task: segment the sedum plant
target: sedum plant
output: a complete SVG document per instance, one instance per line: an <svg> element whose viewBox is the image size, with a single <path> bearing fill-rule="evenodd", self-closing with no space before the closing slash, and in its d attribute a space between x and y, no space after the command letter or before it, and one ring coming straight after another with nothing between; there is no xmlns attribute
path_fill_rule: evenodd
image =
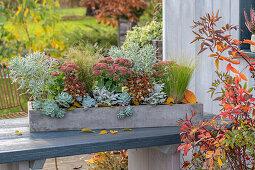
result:
<svg viewBox="0 0 255 170"><path fill-rule="evenodd" d="M131 43L129 47L124 49L116 47L111 47L108 54L114 59L121 58L127 59L131 61L134 64L131 70L137 73L140 72L150 72L152 71L152 67L157 61L155 54L155 50L153 46L149 44L145 45L144 47L140 47L139 44L135 43Z"/></svg>
<svg viewBox="0 0 255 170"><path fill-rule="evenodd" d="M93 94L94 98L98 104L108 105L109 106L116 105L117 103L118 98L119 94L115 94L114 91L111 91L107 90L104 86L103 88L95 87L94 91L93 89Z"/></svg>
<svg viewBox="0 0 255 170"><path fill-rule="evenodd" d="M70 107L70 103L71 104L74 102L73 97L66 92L62 92L62 93L57 95L55 98L56 102L57 102L62 106L66 108L69 108Z"/></svg>
<svg viewBox="0 0 255 170"><path fill-rule="evenodd" d="M19 86L18 90L24 90L25 94L29 94L33 100L43 101L43 99L47 99L50 95L54 94L54 89L53 91L50 87L54 85L55 83L56 77L51 75L54 74L52 73L58 72L59 61L50 57L45 55L44 53L36 52L35 53L29 54L24 57L15 57L10 60L10 66L9 64L10 73L13 82L15 82L20 85Z"/></svg>
<svg viewBox="0 0 255 170"><path fill-rule="evenodd" d="M122 47L124 49L130 49L130 48L134 42L135 43L137 44L141 47L143 47L148 44L151 44L152 39L153 40L162 40L163 35L163 24L162 22L152 21L152 22L142 27L135 27L131 28L134 29L127 32L127 34L126 39Z"/></svg>
<svg viewBox="0 0 255 170"><path fill-rule="evenodd" d="M145 98L144 102L152 105L159 105L164 103L166 99L167 94L164 91L163 93L164 84L157 84L155 83L151 93L150 93L149 97Z"/></svg>
<svg viewBox="0 0 255 170"><path fill-rule="evenodd" d="M110 57L105 57L99 61L100 62L93 65L94 72L93 70L93 75L96 76L97 80L97 85L99 88L103 88L104 87L108 90L112 91L121 92L122 90L121 85L122 87L123 82L126 82L126 80L130 75L131 73L130 68L132 68L133 64L127 59L122 58L118 58L115 60L114 60Z"/></svg>

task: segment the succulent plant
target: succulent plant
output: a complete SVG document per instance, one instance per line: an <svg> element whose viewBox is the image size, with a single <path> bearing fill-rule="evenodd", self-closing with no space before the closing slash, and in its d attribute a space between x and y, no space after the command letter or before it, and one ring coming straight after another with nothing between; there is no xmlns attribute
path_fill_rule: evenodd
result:
<svg viewBox="0 0 255 170"><path fill-rule="evenodd" d="M82 96L78 96L77 98L76 96L76 101L81 102L82 102L83 98Z"/></svg>
<svg viewBox="0 0 255 170"><path fill-rule="evenodd" d="M71 106L69 105L73 103L73 97L66 92L62 92L62 93L56 96L55 98L58 103L63 106L67 108Z"/></svg>
<svg viewBox="0 0 255 170"><path fill-rule="evenodd" d="M117 115L117 118L122 120L126 118L127 117L132 116L134 112L134 108L133 107L129 105L129 106L122 107Z"/></svg>
<svg viewBox="0 0 255 170"><path fill-rule="evenodd" d="M120 94L114 94L114 91L111 91L107 90L104 86L103 88L96 87L93 91L93 95L95 100L96 100L97 103L111 106L112 105L116 105L117 103L117 99L119 95Z"/></svg>
<svg viewBox="0 0 255 170"><path fill-rule="evenodd" d="M133 107L129 105L130 106L126 106L125 109L125 115L128 116L132 116L134 113L134 108Z"/></svg>
<svg viewBox="0 0 255 170"><path fill-rule="evenodd" d="M59 110L59 108L57 104L54 100L50 99L47 99L42 105L42 114L53 117L55 117Z"/></svg>
<svg viewBox="0 0 255 170"><path fill-rule="evenodd" d="M56 115L56 118L62 118L66 115L67 111L65 109L59 108Z"/></svg>
<svg viewBox="0 0 255 170"><path fill-rule="evenodd" d="M145 98L144 103L150 104L153 105L158 105L164 103L166 99L166 95L167 96L165 92L163 92L163 90L164 84L157 84L155 83L151 93L150 94L148 98Z"/></svg>
<svg viewBox="0 0 255 170"><path fill-rule="evenodd" d="M82 104L84 108L97 107L97 105L95 99L94 99L89 96L88 95L85 99L84 97Z"/></svg>
<svg viewBox="0 0 255 170"><path fill-rule="evenodd" d="M116 101L120 104L128 105L130 103L131 99L131 97L128 93L124 92L120 94L117 99L119 99Z"/></svg>
<svg viewBox="0 0 255 170"><path fill-rule="evenodd" d="M117 118L123 120L121 119L125 119L126 116L124 108L121 108L118 114L117 113Z"/></svg>
<svg viewBox="0 0 255 170"><path fill-rule="evenodd" d="M42 107L42 103L39 101L37 100L32 103L34 109L36 110L40 110Z"/></svg>

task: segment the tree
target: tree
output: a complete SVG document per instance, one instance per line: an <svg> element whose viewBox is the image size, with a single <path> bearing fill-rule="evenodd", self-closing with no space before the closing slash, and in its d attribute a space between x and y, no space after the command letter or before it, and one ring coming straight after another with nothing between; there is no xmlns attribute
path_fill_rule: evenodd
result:
<svg viewBox="0 0 255 170"><path fill-rule="evenodd" d="M147 8L147 4L142 0L83 0L83 3L82 1L83 6L87 7L91 6L95 11L96 15L96 17L99 21L99 23L103 22L105 24L109 26L111 25L115 27L118 23L118 19L123 18L127 19L131 22L135 22L139 21L139 17L142 15L143 11ZM95 8L99 7L98 8L98 9Z"/></svg>

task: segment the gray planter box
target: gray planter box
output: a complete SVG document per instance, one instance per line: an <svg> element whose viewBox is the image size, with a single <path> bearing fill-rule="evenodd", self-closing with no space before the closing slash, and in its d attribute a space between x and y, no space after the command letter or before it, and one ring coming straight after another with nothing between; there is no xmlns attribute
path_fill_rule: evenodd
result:
<svg viewBox="0 0 255 170"><path fill-rule="evenodd" d="M41 114L41 111L32 110L30 103L29 105L29 120L30 132L60 131L71 130L80 130L84 128L93 129L103 129L126 128L156 127L167 126L177 126L177 121L181 118L185 119L186 113L189 115L195 110L197 111L197 116L194 118L197 120L202 120L203 108L203 104L176 104L171 106L165 105L160 105L156 106L146 105L134 106L134 115L121 120L117 119L117 114L119 111L120 107L111 107L90 108L86 110L79 108L68 112L63 119L52 118Z"/></svg>

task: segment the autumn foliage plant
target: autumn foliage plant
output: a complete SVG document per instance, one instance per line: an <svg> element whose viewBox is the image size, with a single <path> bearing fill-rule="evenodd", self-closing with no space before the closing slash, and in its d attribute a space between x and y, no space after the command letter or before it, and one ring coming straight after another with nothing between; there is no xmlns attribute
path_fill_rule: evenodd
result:
<svg viewBox="0 0 255 170"><path fill-rule="evenodd" d="M124 18L129 20L130 22L139 21L139 17L142 15L143 11L147 8L147 4L142 0L92 0L84 0L82 1L85 7L90 6L94 9L96 14L96 18L99 19L99 23L103 22L104 24L109 25L116 26L118 22L116 21L120 18Z"/></svg>
<svg viewBox="0 0 255 170"><path fill-rule="evenodd" d="M242 73L243 70L239 71L233 66L241 63L236 59L238 57L244 60L246 64L245 69L249 69L252 76L251 78L254 79L254 68L255 62L251 59L238 48L241 43L247 43L255 46L255 43L249 40L240 41L234 38L228 33L232 30L237 30L237 26L232 26L228 24L222 27L217 27L217 23L220 21L219 12L215 15L214 13L201 17L199 21L194 21L193 32L196 36L193 42L200 41L201 43L201 49L199 53L208 50L212 53L207 57L214 58L216 67L218 79L214 81L210 89L211 95L218 94L218 96L214 100L220 101L221 111L213 119L197 123L192 121L193 116L180 120L181 130L182 130L181 139L183 143L179 146L178 150L183 149L186 155L193 148L192 160L184 162L183 168L195 169L214 169L229 168L235 170L244 170L255 169L255 116L254 103L255 99L251 93L253 88L248 89L246 81L249 79ZM226 72L222 72L218 71L220 62L227 61ZM226 55L230 50L230 55L226 57ZM222 90L218 91L219 87Z"/></svg>

